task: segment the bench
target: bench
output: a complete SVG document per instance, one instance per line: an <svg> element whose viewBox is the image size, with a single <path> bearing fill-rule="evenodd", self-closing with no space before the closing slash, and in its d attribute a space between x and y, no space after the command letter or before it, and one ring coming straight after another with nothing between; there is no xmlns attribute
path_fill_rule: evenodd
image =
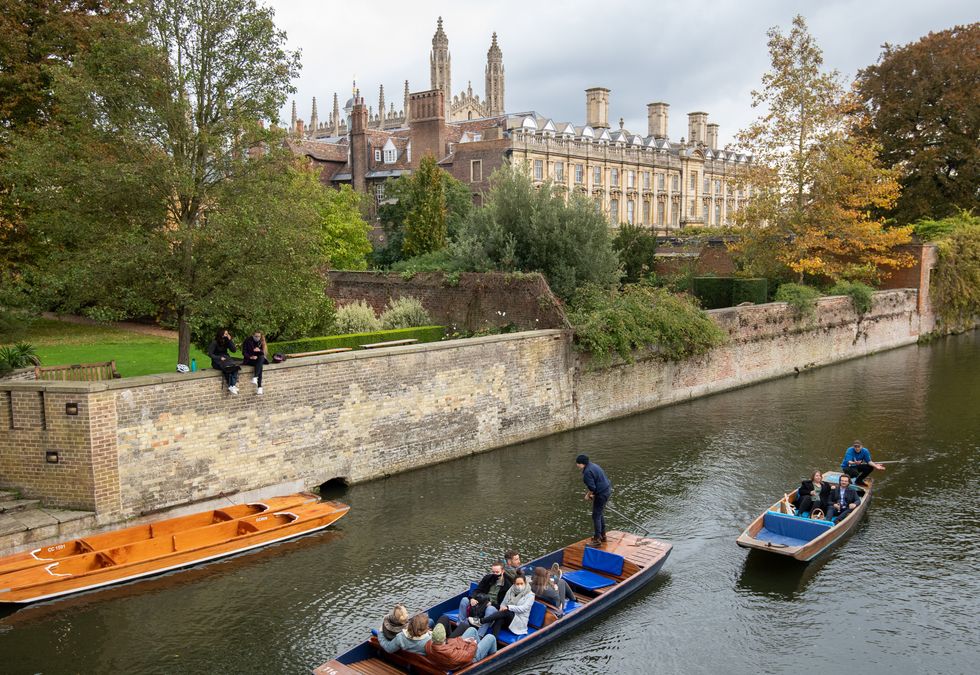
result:
<svg viewBox="0 0 980 675"><path fill-rule="evenodd" d="M564 573L562 579L576 587L591 591L597 591L616 584L623 573L625 559L620 555L607 552L597 548L586 547L584 551L581 564L583 569Z"/></svg>
<svg viewBox="0 0 980 675"><path fill-rule="evenodd" d="M34 371L35 379L47 381L96 381L122 378L116 370L115 361L114 361L58 366L35 366Z"/></svg>
<svg viewBox="0 0 980 675"><path fill-rule="evenodd" d="M346 347L341 347L339 348L335 348L306 352L286 354L287 359L323 355L346 352L352 350L352 348Z"/></svg>
<svg viewBox="0 0 980 675"><path fill-rule="evenodd" d="M764 513L763 528L756 534L755 538L775 545L795 547L804 545L823 534L834 525L829 521L811 519L770 511Z"/></svg>
<svg viewBox="0 0 980 675"><path fill-rule="evenodd" d="M373 349L406 345L414 344L418 342L418 339L404 339L402 340L397 340L366 344L360 345L360 348L365 349Z"/></svg>

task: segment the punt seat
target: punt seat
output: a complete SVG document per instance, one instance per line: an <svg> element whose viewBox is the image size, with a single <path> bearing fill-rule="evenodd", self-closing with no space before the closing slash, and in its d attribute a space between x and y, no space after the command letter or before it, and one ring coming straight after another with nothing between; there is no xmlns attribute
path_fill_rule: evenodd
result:
<svg viewBox="0 0 980 675"><path fill-rule="evenodd" d="M574 586L589 591L596 591L616 584L617 580L609 577L618 577L622 574L625 561L623 556L605 551L597 548L586 547L583 553L582 562L582 569L563 573L562 578Z"/></svg>
<svg viewBox="0 0 980 675"><path fill-rule="evenodd" d="M545 620L547 609L543 603L535 601L532 606L528 620L528 635L543 627ZM498 638L498 642L504 646L512 644L526 636L513 634L509 629L505 628L500 631Z"/></svg>

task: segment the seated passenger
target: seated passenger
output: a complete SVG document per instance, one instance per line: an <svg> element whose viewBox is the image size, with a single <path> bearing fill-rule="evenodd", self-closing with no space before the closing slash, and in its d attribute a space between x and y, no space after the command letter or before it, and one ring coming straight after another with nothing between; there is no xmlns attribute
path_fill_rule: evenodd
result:
<svg viewBox="0 0 980 675"><path fill-rule="evenodd" d="M486 635L487 631L492 631L494 636L498 636L502 628L506 627L516 635L527 635L528 620L535 597L523 575L518 575L504 597L498 611L489 613L482 620L480 635Z"/></svg>
<svg viewBox="0 0 980 675"><path fill-rule="evenodd" d="M402 648L398 641L399 636L407 626L409 617L408 612L403 604L399 603L393 606L392 611L383 618L382 626L378 632L378 640L384 650L390 654Z"/></svg>
<svg viewBox="0 0 980 675"><path fill-rule="evenodd" d="M872 461L870 451L862 446L861 441L855 440L852 446L847 449L841 464L841 470L845 473L860 486L866 486L865 479L873 470L885 470L885 466L881 464Z"/></svg>
<svg viewBox="0 0 980 675"><path fill-rule="evenodd" d="M504 581L503 592L506 593L517 576L529 576L529 571L521 568L521 561L519 553L515 550L507 550L504 555Z"/></svg>
<svg viewBox="0 0 980 675"><path fill-rule="evenodd" d="M444 626L440 621L433 630L431 639L425 646L425 654L440 670L453 671L458 670L470 664L478 661L495 652L497 648L495 636L487 635L478 640L477 635L477 628L469 627L461 637L447 638Z"/></svg>
<svg viewBox="0 0 980 675"><path fill-rule="evenodd" d="M822 479L822 472L815 470L809 480L803 480L798 491L797 510L800 515L804 513L812 513L814 509L818 509L826 515L830 501L831 485Z"/></svg>
<svg viewBox="0 0 980 675"><path fill-rule="evenodd" d="M850 485L850 477L846 474L842 474L840 478L840 486L835 486L831 489L829 497L830 502L829 509L825 515L826 519L838 522L844 519L855 509L861 504L861 500L855 488Z"/></svg>
<svg viewBox="0 0 980 675"><path fill-rule="evenodd" d="M441 616L437 623L443 624L450 638L460 637L466 629L473 626L477 627L481 626L481 621L487 613L496 611L487 594L475 591L472 598L464 598L460 605L460 611L456 628L452 629L452 623L447 615Z"/></svg>
<svg viewBox="0 0 980 675"><path fill-rule="evenodd" d="M535 567L533 573L531 584L531 589L536 599L543 601L553 606L558 610L556 614L558 617L562 616L562 609L564 605L564 596L560 593L558 585L549 574L548 570L542 567Z"/></svg>
<svg viewBox="0 0 980 675"><path fill-rule="evenodd" d="M384 631L384 625L378 635L379 644L386 652L391 653L402 650L424 655L426 643L431 639L431 632L429 628L429 616L423 612L413 617L409 620L405 629L397 633L394 638L388 639Z"/></svg>

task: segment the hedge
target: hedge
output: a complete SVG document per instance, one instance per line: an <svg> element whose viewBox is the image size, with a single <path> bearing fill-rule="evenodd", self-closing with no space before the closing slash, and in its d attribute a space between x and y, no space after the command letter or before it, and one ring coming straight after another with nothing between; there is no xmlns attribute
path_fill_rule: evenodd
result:
<svg viewBox="0 0 980 675"><path fill-rule="evenodd" d="M693 293L700 301L703 309L715 309L732 306L734 277L693 277Z"/></svg>
<svg viewBox="0 0 980 675"><path fill-rule="evenodd" d="M421 327L386 330L372 332L309 338L285 342L269 343L268 348L270 354L281 353L288 354L299 353L344 347L355 348L361 345L374 343L408 339L416 339L420 342L432 342L441 340L445 335L445 326L424 326Z"/></svg>
<svg viewBox="0 0 980 675"><path fill-rule="evenodd" d="M754 304L764 304L768 302L768 283L766 278L736 278L734 280L732 296L732 306L736 306L744 302L750 302Z"/></svg>

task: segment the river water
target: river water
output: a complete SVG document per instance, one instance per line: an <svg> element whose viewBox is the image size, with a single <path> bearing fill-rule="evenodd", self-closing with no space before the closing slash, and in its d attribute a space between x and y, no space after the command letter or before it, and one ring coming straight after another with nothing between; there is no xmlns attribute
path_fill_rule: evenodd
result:
<svg viewBox="0 0 980 675"><path fill-rule="evenodd" d="M675 546L659 578L636 597L530 657L513 673L753 673L824 672L838 667L870 673L974 673L980 664L980 480L980 331L927 345L902 349L349 488L337 495L353 507L336 530L180 573L24 609L0 618L0 671L8 673L304 673L365 636L394 601L420 608L460 590L506 548L519 547L526 560L590 534L590 523L573 457L585 451L604 467L615 484L612 505ZM815 467L836 468L844 449L857 436L878 460L902 460L880 475L868 514L849 539L813 565L788 564L737 548L733 540L752 518ZM628 523L610 513L609 527L628 528Z"/></svg>

